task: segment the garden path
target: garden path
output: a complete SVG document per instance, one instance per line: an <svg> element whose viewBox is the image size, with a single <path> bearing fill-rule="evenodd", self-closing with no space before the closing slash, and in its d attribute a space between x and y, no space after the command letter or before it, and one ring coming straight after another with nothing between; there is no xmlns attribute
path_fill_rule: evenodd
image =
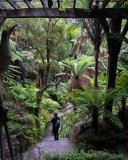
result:
<svg viewBox="0 0 128 160"><path fill-rule="evenodd" d="M57 141L55 141L53 135L51 134L52 126L53 125L49 124L47 129L45 135L44 139L39 142L33 147L29 149L26 153L23 153L23 160L44 160L43 155L46 153L52 153L56 152L62 154L60 153L64 153L72 150L73 149L73 145L70 140L69 138L59 138L59 140ZM68 103L67 107L65 111L66 112L70 112L72 109L72 104ZM61 116L61 113L60 114Z"/></svg>

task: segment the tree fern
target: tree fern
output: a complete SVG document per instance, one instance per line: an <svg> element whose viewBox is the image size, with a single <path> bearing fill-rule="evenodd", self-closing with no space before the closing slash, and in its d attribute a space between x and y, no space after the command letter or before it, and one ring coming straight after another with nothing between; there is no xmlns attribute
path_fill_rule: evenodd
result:
<svg viewBox="0 0 128 160"><path fill-rule="evenodd" d="M80 117L86 118L84 117L88 118L89 117L92 121L93 122L95 121L94 116L94 114L93 114L96 108L98 111L98 118L99 118L103 117L104 113L104 106L106 102L114 99L115 102L120 100L121 93L120 93L118 89L112 90L111 90L108 92L107 93L104 89L100 88L89 87L85 86L84 89L85 90L74 90L73 92L69 94L69 96L77 105L79 113L82 116ZM106 118L108 115L108 117L112 123L113 123L117 126L121 128L122 127L122 123L121 122L118 118L118 117L114 115L106 114ZM97 120L98 122L98 119Z"/></svg>
<svg viewBox="0 0 128 160"><path fill-rule="evenodd" d="M74 60L75 59L67 59L62 62L62 66L63 65L71 69L72 75L74 77L79 76L85 68L87 68L93 65L94 63L94 59L92 57L88 56L84 56L86 55L79 57L78 58Z"/></svg>

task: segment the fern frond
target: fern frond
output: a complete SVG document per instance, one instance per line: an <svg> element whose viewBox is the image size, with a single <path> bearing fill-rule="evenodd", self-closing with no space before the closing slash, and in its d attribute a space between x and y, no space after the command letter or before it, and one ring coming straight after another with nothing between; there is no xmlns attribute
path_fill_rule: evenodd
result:
<svg viewBox="0 0 128 160"><path fill-rule="evenodd" d="M118 117L118 116L113 114L113 113L109 111L105 111L105 117L110 119L111 122L116 126L120 128L123 128L123 125L121 121Z"/></svg>
<svg viewBox="0 0 128 160"><path fill-rule="evenodd" d="M72 127L71 125L68 125L60 131L59 136L59 137L63 138L69 135L70 132Z"/></svg>

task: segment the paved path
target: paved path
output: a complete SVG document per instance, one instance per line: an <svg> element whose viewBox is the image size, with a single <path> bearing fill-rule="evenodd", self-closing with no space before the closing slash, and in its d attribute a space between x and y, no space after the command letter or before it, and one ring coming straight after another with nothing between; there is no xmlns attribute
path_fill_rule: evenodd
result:
<svg viewBox="0 0 128 160"><path fill-rule="evenodd" d="M55 141L53 136L51 135L49 135L49 133L52 133L47 131L51 128L51 124L48 128L46 133L48 133L48 135L42 140L36 144L33 148L30 148L27 152L23 154L23 158L24 156L23 160L44 160L43 155L43 153L53 153L51 152L64 153L70 151L73 149L73 146L71 142L68 138L61 138L57 141Z"/></svg>
<svg viewBox="0 0 128 160"><path fill-rule="evenodd" d="M25 153L23 155L24 159L23 157L23 160L43 160L43 153L53 153L51 152L63 153L67 152L73 149L73 147L71 143L68 139L69 138L63 138L58 141L54 141L52 137L48 137L48 138L43 140L43 141L38 143L33 149L31 149Z"/></svg>
<svg viewBox="0 0 128 160"><path fill-rule="evenodd" d="M59 140L55 141L53 135L51 135L52 126L53 125L49 124L47 129L46 132L44 139L37 143L34 147L29 149L26 153L23 153L23 160L46 160L43 157L43 153L49 153L56 152L62 154L60 153L64 153L72 150L73 149L73 145L69 139L70 138L59 138ZM67 106L70 107L70 104Z"/></svg>

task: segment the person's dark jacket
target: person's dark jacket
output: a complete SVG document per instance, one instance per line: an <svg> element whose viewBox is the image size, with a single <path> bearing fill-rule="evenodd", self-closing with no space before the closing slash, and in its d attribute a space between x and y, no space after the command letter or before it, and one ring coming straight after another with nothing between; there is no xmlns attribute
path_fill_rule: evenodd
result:
<svg viewBox="0 0 128 160"><path fill-rule="evenodd" d="M60 120L60 117L58 115L57 117L53 117L51 121L52 125L53 123L53 128L57 128L55 124L56 124L57 120ZM59 128L59 127L58 126L58 128Z"/></svg>

